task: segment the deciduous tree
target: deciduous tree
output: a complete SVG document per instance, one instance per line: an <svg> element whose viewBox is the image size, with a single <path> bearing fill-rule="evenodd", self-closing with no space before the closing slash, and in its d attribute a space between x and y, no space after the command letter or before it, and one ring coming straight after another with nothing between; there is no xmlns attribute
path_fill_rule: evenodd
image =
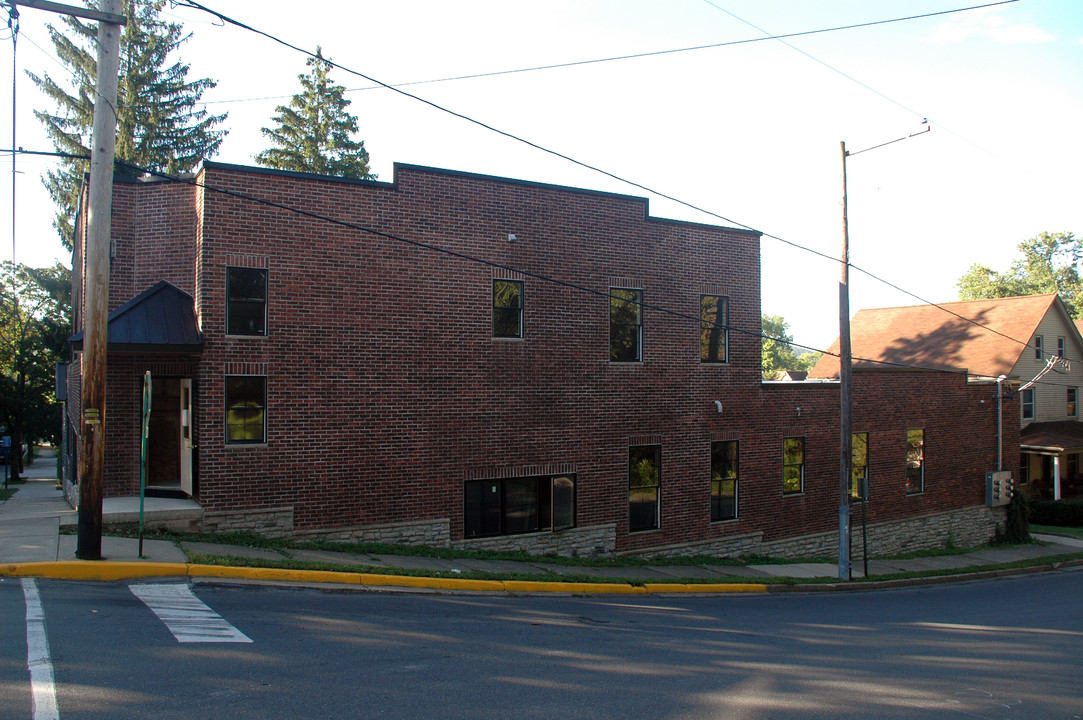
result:
<svg viewBox="0 0 1083 720"><path fill-rule="evenodd" d="M31 268L5 261L0 266L0 421L13 439L13 447L18 448L27 440L45 439L55 443L59 442L61 429L59 409L55 399L55 363L63 358L69 328L71 275L69 270L60 264L50 268ZM13 463L17 472L20 464Z"/></svg>
<svg viewBox="0 0 1083 720"><path fill-rule="evenodd" d="M789 333L789 325L781 315L763 315L761 319L762 327L762 371L764 379L772 379L779 371L809 371L822 354L813 352L799 354L794 350L793 338Z"/></svg>
<svg viewBox="0 0 1083 720"><path fill-rule="evenodd" d="M1082 242L1069 232L1043 233L1022 242L1017 246L1023 256L1013 261L1008 271L1002 273L980 264L974 264L957 282L960 300L996 298L1051 293L1057 292L1074 318L1083 317L1083 282L1080 277L1079 264L1083 256Z"/></svg>

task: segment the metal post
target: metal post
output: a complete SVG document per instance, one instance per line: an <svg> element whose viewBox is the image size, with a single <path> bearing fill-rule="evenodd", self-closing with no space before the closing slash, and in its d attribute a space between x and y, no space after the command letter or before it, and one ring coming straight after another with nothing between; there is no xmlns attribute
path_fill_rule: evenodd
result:
<svg viewBox="0 0 1083 720"><path fill-rule="evenodd" d="M85 257L85 302L84 347L82 361L82 437L80 454L77 558L87 560L101 559L102 501L103 469L105 446L106 359L112 188L117 119L116 115L119 62L120 25L99 22L97 71L92 142ZM120 13L122 0L102 0L100 10L109 13Z"/></svg>
<svg viewBox="0 0 1083 720"><path fill-rule="evenodd" d="M843 237L840 264L839 302L840 346L840 486L838 580L848 580L850 576L850 550L849 535L850 513L850 490L852 470L852 446L851 405L852 401L851 352L849 313L848 271L849 267L846 163L847 154L845 142L841 142L842 170L842 223Z"/></svg>

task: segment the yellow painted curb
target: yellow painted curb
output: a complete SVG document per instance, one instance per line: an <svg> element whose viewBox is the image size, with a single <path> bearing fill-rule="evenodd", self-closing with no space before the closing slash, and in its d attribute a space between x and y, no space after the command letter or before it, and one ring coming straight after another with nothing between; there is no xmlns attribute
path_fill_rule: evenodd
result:
<svg viewBox="0 0 1083 720"><path fill-rule="evenodd" d="M681 584L651 583L640 585L619 583L560 582L556 581L484 580L309 570L174 563L123 561L112 562L74 560L70 561L15 563L0 565L0 576L19 577L44 577L56 579L105 581L155 577L211 578L310 583L328 583L377 587L398 587L436 590L535 593L609 594L718 593L760 593L768 591L764 584Z"/></svg>
<svg viewBox="0 0 1083 720"><path fill-rule="evenodd" d="M144 577L177 576L187 576L188 565L184 563L110 562L73 560L69 561L37 562L10 564L0 567L0 575L23 577L45 577L57 579L84 580L117 580Z"/></svg>
<svg viewBox="0 0 1083 720"><path fill-rule="evenodd" d="M768 591L767 585L751 583L692 584L670 583L645 583L646 592L653 594L670 593L707 593L711 594L728 593L764 593Z"/></svg>

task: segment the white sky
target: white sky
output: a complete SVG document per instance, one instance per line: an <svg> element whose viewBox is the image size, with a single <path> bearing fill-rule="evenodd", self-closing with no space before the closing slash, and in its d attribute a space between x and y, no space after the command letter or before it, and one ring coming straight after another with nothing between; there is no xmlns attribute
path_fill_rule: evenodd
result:
<svg viewBox="0 0 1083 720"><path fill-rule="evenodd" d="M995 8L789 39L778 40L486 78L415 85L403 89L494 127L823 254L838 257L841 238L841 140L853 152L919 131L926 116L933 131L848 160L851 261L860 267L927 301L955 300L957 279L975 262L1006 270L1019 242L1042 231L1083 233L1083 3L1078 0L1021 0ZM509 0L277 1L203 0L210 7L308 50L320 45L334 62L392 84L751 39L763 35L738 17L776 35L980 5L979 0L559 0L531 4ZM348 94L375 172L390 182L396 161L637 195L647 193L493 133L391 91L370 88ZM229 134L216 160L248 165L265 144L259 128L270 125L276 107L298 90L305 57L252 32L221 26L203 12L166 6L166 16L184 23L192 35L178 56L192 65L190 77L212 77L219 85L204 96L212 113L229 112ZM837 336L838 264L766 237L762 241L763 312L785 317L797 342L823 349ZM11 158L0 158L0 257L32 265L70 262L51 226L53 207L39 179L53 160L20 155L14 178L14 242ZM44 23L59 23L53 14L23 7L17 50L17 145L29 150L52 150L31 110L49 107L22 71L67 77L53 56ZM919 302L856 271L851 273L851 310ZM731 224L652 196L652 215L726 225ZM0 148L12 146L12 96L0 97ZM12 78L11 34L1 31L0 77ZM349 89L370 86L365 80L335 70L331 78Z"/></svg>

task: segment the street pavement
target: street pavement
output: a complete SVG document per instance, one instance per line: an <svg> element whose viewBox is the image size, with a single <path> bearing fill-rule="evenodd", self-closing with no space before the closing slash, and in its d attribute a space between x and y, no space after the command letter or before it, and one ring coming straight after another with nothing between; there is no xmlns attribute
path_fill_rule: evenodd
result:
<svg viewBox="0 0 1083 720"><path fill-rule="evenodd" d="M466 580L444 579L427 584L401 575L403 570L423 575L426 571L440 571L442 575L481 572L507 578L550 573L576 580L586 577L613 585L606 592L620 592L621 585L638 592L680 580L737 584L729 591L739 590L742 583L762 589L786 586L764 582L779 578L837 578L838 570L836 563L779 563L746 565L570 566L538 560L522 561L335 552L318 550L254 548L207 542L144 540L140 556L138 539L102 536L102 561L76 561L77 536L61 529L77 526L77 514L57 485L55 454L47 447L25 471L26 483L11 485L18 491L0 506L0 575L34 575L94 579L164 575L177 575L286 580L317 579L322 582L336 582L334 573L321 573L318 577L280 571L272 576L249 568L210 568L189 563L187 554L257 560L293 560L369 567L360 584L371 584L382 570L390 576L375 584L444 589L509 589L511 584L489 586ZM906 559L869 559L869 575L882 577L918 571L941 570L953 575L963 570L1083 552L1083 540L1039 534L1042 544L981 548L968 553ZM138 499L122 498L103 501L103 523L138 520ZM148 517L179 516L192 511L193 502L147 497L144 508ZM531 589L561 591L560 583L539 583ZM862 578L863 562L853 562L852 578ZM845 582L828 587L852 587Z"/></svg>

